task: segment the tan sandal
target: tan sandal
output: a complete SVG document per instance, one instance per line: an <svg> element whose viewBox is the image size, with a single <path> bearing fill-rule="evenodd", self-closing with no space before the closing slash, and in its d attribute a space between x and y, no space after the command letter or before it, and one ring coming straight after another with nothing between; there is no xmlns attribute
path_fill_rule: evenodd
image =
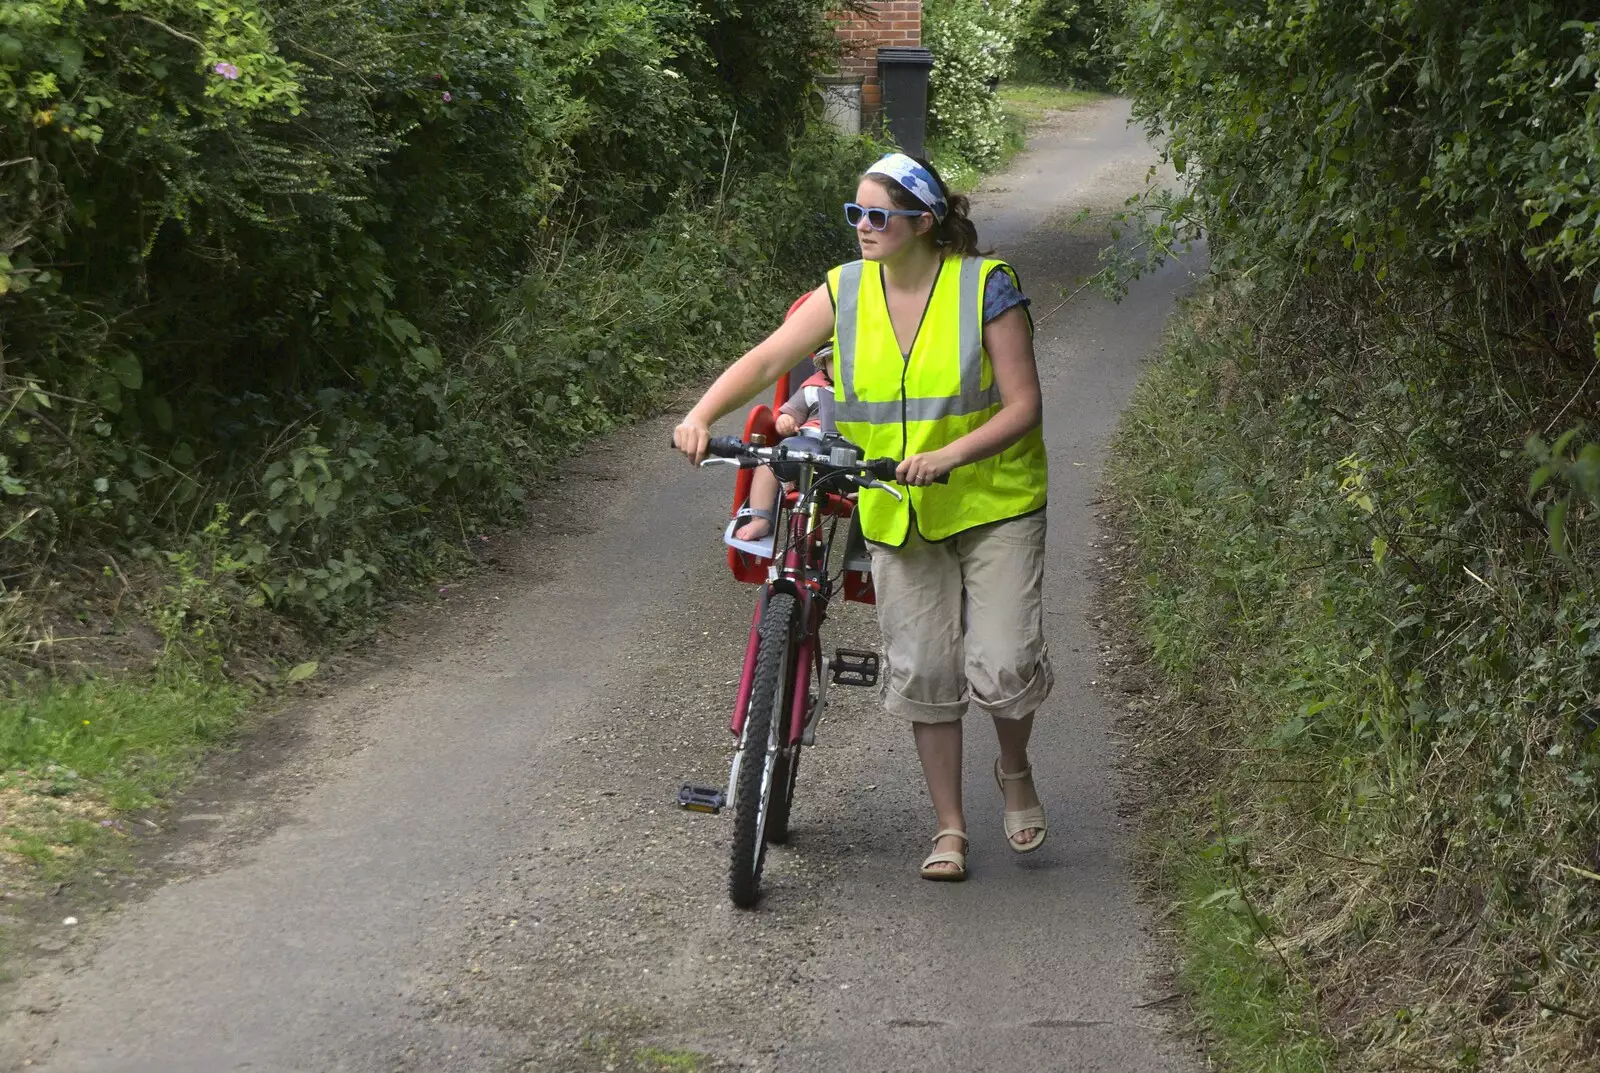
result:
<svg viewBox="0 0 1600 1073"><path fill-rule="evenodd" d="M1008 846L1017 853L1033 852L1045 842L1048 829L1043 805L1027 809L1003 812L1003 816ZM1031 777L1031 765L1016 773L1002 773L998 757L993 768L997 784L1004 795L1004 783ZM1031 829L1039 832L1033 840L1020 844L1013 840L1016 835Z"/></svg>
<svg viewBox="0 0 1600 1073"><path fill-rule="evenodd" d="M962 881L966 878L966 855L964 851L946 851L931 853L921 864L920 876L926 880L955 882ZM964 830L948 828L939 831L933 838L935 846L941 838L949 836L959 837L964 846L969 842ZM932 868L932 866L946 863L956 865L953 869Z"/></svg>

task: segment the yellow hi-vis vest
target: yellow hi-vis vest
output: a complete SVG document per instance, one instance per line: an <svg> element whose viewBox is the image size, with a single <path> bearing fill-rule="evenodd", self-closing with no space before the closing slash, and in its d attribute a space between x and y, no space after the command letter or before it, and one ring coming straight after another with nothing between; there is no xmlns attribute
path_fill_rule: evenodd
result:
<svg viewBox="0 0 1600 1073"><path fill-rule="evenodd" d="M857 261L832 269L827 278L835 309L833 360L836 423L840 435L860 446L866 458L891 457L897 460L942 448L986 423L1003 405L982 340L984 287L992 271L1016 274L1002 261L952 255L944 260L909 356L900 350L888 312L881 263ZM950 471L948 484L902 488L904 503L880 489L862 489L858 504L863 533L871 541L896 547L904 544L913 518L923 539L938 541L972 528L1036 512L1046 504L1047 462L1041 431L1036 427L1004 452Z"/></svg>

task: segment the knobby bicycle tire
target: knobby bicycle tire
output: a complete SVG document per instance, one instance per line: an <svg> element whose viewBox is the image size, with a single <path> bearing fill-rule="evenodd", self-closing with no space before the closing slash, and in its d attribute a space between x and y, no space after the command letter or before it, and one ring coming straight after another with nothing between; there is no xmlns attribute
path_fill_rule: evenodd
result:
<svg viewBox="0 0 1600 1073"><path fill-rule="evenodd" d="M776 779L777 750L769 746L781 743L787 709L790 641L795 622L795 599L790 593L771 594L762 617L756 667L740 747L742 752L734 802L734 833L730 857L729 892L732 902L743 909L756 903L765 852L769 808ZM777 726L778 739L773 738L774 714L781 716ZM767 801L761 799L764 780L768 790Z"/></svg>

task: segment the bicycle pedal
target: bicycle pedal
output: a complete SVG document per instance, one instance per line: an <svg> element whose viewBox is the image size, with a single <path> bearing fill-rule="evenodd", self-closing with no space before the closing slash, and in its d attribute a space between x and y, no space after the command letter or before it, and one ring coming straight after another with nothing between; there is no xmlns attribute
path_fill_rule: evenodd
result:
<svg viewBox="0 0 1600 1073"><path fill-rule="evenodd" d="M870 687L877 685L881 660L877 653L844 649L838 649L829 665L832 684L845 686Z"/></svg>
<svg viewBox="0 0 1600 1073"><path fill-rule="evenodd" d="M714 814L719 814L725 803L724 792L714 788L685 784L680 790L678 796L678 805L685 810Z"/></svg>

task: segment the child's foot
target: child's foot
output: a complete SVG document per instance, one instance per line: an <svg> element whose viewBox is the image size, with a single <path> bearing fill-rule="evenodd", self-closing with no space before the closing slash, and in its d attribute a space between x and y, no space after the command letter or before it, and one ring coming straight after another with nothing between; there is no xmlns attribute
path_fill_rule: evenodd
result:
<svg viewBox="0 0 1600 1073"><path fill-rule="evenodd" d="M757 518L735 531L735 537L742 541L755 541L763 539L770 533L772 524L767 518Z"/></svg>

